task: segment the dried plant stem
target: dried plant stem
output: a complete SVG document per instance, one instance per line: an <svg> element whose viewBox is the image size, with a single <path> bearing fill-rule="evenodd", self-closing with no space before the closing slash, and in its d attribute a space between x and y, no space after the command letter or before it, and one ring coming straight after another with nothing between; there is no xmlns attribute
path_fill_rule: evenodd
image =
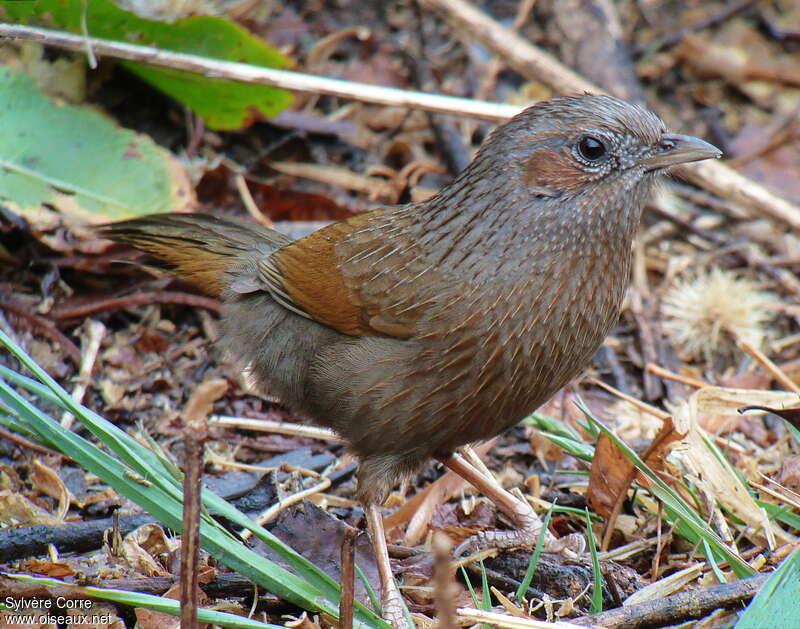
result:
<svg viewBox="0 0 800 629"><path fill-rule="evenodd" d="M15 24L0 24L0 36L35 42L74 51L84 51L89 46L96 55L114 57L159 66L164 66L199 73L206 76L269 85L295 91L336 96L384 105L420 108L433 112L466 115L500 122L519 112L520 108L516 106L372 85L235 62L222 61L194 55L163 50L153 47L130 44L108 40L84 37L66 32Z"/></svg>
<svg viewBox="0 0 800 629"><path fill-rule="evenodd" d="M253 198L243 174L237 172L234 178L235 184L240 195L242 202L249 213L255 221L266 227L270 228L274 227L273 223L270 218L263 214L259 209Z"/></svg>
<svg viewBox="0 0 800 629"><path fill-rule="evenodd" d="M706 382L700 379L688 376L681 375L668 370L653 363L648 363L645 367L645 371L664 379L668 379L690 386L698 388L702 388L710 385Z"/></svg>
<svg viewBox="0 0 800 629"><path fill-rule="evenodd" d="M353 629L353 623L355 582L354 578L355 572L355 540L358 533L357 529L345 525L342 541L340 556L340 574L341 590L339 606L339 629Z"/></svg>
<svg viewBox="0 0 800 629"><path fill-rule="evenodd" d="M628 402L640 410L665 421L671 417L671 415L632 396L626 394L598 379L593 377L588 377L588 381L602 388L618 398Z"/></svg>
<svg viewBox="0 0 800 629"><path fill-rule="evenodd" d="M199 527L201 508L201 484L204 462L205 441L208 437L207 418L214 401L223 396L229 384L223 379L206 380L196 388L183 410L182 414L185 424L183 429L184 453L184 477L180 575L181 628L197 628L197 612L200 594L199 579L200 536Z"/></svg>
<svg viewBox="0 0 800 629"><path fill-rule="evenodd" d="M586 629L575 624L566 622L549 622L537 620L530 618L521 618L504 614L471 608L460 608L456 610L456 614L459 620L466 621L460 624L468 624L481 623L503 629Z"/></svg>
<svg viewBox="0 0 800 629"><path fill-rule="evenodd" d="M753 487L760 490L790 505L795 509L800 509L800 502L797 495L789 495L789 493L793 494L796 493L776 483L777 486L780 487L780 491L760 483L750 480L749 484ZM772 480L767 478L768 481L775 483Z"/></svg>
<svg viewBox="0 0 800 629"><path fill-rule="evenodd" d="M298 503L314 494L319 493L330 487L331 483L329 478L323 476L322 481L313 486L293 494L285 498L274 504L263 512L256 518L259 525L263 526L277 516L282 511L293 505ZM247 530L241 534L244 539L248 539L252 535L251 531Z"/></svg>

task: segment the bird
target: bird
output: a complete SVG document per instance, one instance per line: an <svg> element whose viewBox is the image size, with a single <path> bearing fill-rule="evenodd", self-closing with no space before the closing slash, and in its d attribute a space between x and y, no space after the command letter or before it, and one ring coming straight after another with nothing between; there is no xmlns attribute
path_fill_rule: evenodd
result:
<svg viewBox="0 0 800 629"><path fill-rule="evenodd" d="M585 368L618 318L629 276L633 243L642 211L653 188L671 166L722 156L718 148L696 137L668 132L665 123L648 109L605 94L581 94L549 98L534 104L493 130L464 171L427 201L376 208L294 240L271 229L239 219L210 214L156 214L102 226L99 233L139 249L206 292L223 300L221 344L249 370L263 389L305 420L334 429L358 458L357 495L364 509L379 569L384 617L396 628L406 625L390 566L379 508L393 487L435 457L482 491L519 526L516 530L482 532L472 541L506 546L534 542L542 523L530 507L499 486L496 481L457 452L460 447L493 438L526 417Z"/></svg>

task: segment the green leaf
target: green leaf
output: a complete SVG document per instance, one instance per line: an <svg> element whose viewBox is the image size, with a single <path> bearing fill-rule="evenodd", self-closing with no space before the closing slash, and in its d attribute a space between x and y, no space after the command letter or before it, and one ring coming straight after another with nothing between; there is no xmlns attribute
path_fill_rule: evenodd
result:
<svg viewBox="0 0 800 629"><path fill-rule="evenodd" d="M170 154L146 137L120 128L95 111L52 101L39 92L28 74L0 68L0 127L4 130L0 137L0 198L23 216L41 215L43 204L62 211L71 217L94 223L144 214L182 209L191 197L189 181L182 168Z"/></svg>
<svg viewBox="0 0 800 629"><path fill-rule="evenodd" d="M562 448L568 453L582 460L591 461L594 455L594 447L584 441L578 432L566 424L554 418L538 413L534 413L523 419L521 423L535 428L551 441Z"/></svg>
<svg viewBox="0 0 800 629"><path fill-rule="evenodd" d="M109 0L46 0L16 1L4 0L0 5L0 20L25 23L34 22L44 26L61 28L76 33L81 33L84 16L88 34L93 37L150 46L217 59L268 67L286 67L291 61L241 27L225 19L211 16L189 16L169 23L141 18L118 7ZM124 66L166 94L186 105L202 117L209 128L224 130L237 129L248 125L261 116L273 116L291 103L292 94L279 88L207 77L200 74L124 61Z"/></svg>
<svg viewBox="0 0 800 629"><path fill-rule="evenodd" d="M795 529L800 530L800 515L793 513L791 505L778 505L768 502L756 499L756 504L760 507L765 509L770 519L774 519L784 523Z"/></svg>

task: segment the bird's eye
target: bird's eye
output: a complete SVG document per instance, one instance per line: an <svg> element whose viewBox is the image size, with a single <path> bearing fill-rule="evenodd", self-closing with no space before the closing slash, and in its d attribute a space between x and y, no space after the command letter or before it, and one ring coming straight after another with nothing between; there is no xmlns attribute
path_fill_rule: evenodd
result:
<svg viewBox="0 0 800 629"><path fill-rule="evenodd" d="M600 159L606 155L606 148L603 142L596 138L591 136L585 136L578 142L578 151L581 157L590 161L595 161Z"/></svg>

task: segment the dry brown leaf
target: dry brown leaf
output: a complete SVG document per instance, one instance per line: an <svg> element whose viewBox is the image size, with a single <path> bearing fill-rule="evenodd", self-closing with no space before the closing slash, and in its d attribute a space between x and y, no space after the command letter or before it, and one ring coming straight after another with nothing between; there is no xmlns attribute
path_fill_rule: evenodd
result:
<svg viewBox="0 0 800 629"><path fill-rule="evenodd" d="M587 498L590 508L608 519L614 512L616 507L638 473L633 464L614 444L605 434L600 434L592 462ZM661 428L646 450L642 457L650 469L657 473L664 471L664 460L675 441L681 438L681 434L676 431L672 420L663 421ZM639 474L638 482L645 487L649 486L649 481Z"/></svg>
<svg viewBox="0 0 800 629"><path fill-rule="evenodd" d="M43 509L21 494L8 490L0 491L0 523L11 525L29 525L42 524L50 526L54 526L62 523L63 521Z"/></svg>
<svg viewBox="0 0 800 629"><path fill-rule="evenodd" d="M129 565L140 574L146 576L173 576L170 572L164 568L155 556L168 553L179 546L179 541L168 539L162 528L155 524L145 524L125 536L122 543L122 556Z"/></svg>
<svg viewBox="0 0 800 629"><path fill-rule="evenodd" d="M183 411L182 415L187 422L206 419L213 409L213 403L220 398L226 393L228 386L227 380L221 379L215 379L203 382L194 390Z"/></svg>
<svg viewBox="0 0 800 629"><path fill-rule="evenodd" d="M634 477L633 465L628 459L605 434L601 434L598 439L591 467L589 483L586 495L590 509L605 518L609 518L613 512L618 499L621 493L626 492Z"/></svg>
<svg viewBox="0 0 800 629"><path fill-rule="evenodd" d="M34 459L30 479L33 489L46 495L58 501L58 506L54 515L60 520L63 520L67 513L71 503L76 504L79 508L83 506L71 493L66 487L61 479L55 471L45 465L38 459Z"/></svg>

